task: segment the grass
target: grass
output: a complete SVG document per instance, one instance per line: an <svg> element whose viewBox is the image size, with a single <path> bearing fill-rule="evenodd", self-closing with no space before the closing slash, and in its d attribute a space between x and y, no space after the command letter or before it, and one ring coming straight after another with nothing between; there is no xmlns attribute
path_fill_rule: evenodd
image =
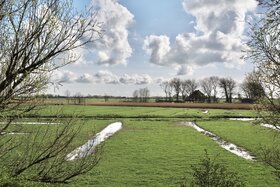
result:
<svg viewBox="0 0 280 187"><path fill-rule="evenodd" d="M259 148L262 146L272 145L276 142L280 143L280 141L279 136L275 136L278 132L255 124L252 122L235 121L223 120L220 120L216 121L200 121L198 122L199 126L200 126L216 134L222 138L228 141L232 142L245 148L256 156L258 157L259 155Z"/></svg>
<svg viewBox="0 0 280 187"><path fill-rule="evenodd" d="M247 161L223 149L208 137L204 136L193 129L180 124L179 121L188 121L196 119L199 125L208 130L215 133L224 139L236 144L247 149L257 156L257 152L259 144L272 144L271 138L274 132L260 127L252 126L250 122L230 121L219 118L225 117L246 116L253 117L257 115L252 111L244 110L231 110L209 109L207 114L203 114L200 109L146 107L137 107L79 106L69 105L62 108L59 106L51 106L38 112L36 115L45 117L54 116L63 110L63 116L70 116L74 113L87 117L88 118L81 119L83 123L81 130L74 142L73 147L80 146L111 122L122 121L124 125L123 129L107 140L103 148L102 159L95 168L85 175L79 176L66 185L71 187L78 186L179 186L184 179L191 181L191 165L196 165L204 155L204 149L207 149L211 158L217 157L217 161L223 163L231 170L239 173L246 186L258 187L279 187L279 182L272 173L272 168L260 162ZM10 131L18 130L22 132L35 132L39 129L41 131L49 126L43 125L12 125ZM120 119L113 119L109 117L114 115L120 117ZM36 184L31 183L27 183L27 186L36 186ZM51 125L48 127L55 129L58 125ZM42 118L41 121L50 121L46 118ZM103 116L108 118L104 119L99 118ZM78 122L72 125L78 126ZM34 120L33 118L23 120ZM148 116L151 118L144 118Z"/></svg>
<svg viewBox="0 0 280 187"><path fill-rule="evenodd" d="M28 114L28 116L53 117L56 117L59 113L59 116L72 116L73 114L84 117L114 118L139 118L143 117L154 118L213 118L236 117L256 117L255 111L251 110L232 110L212 109L208 109L208 113L205 115L201 109L176 108L149 107L138 107L116 106L93 106L71 105L58 106L56 105L50 105L39 110Z"/></svg>
<svg viewBox="0 0 280 187"><path fill-rule="evenodd" d="M144 122L138 122L126 120L124 129L107 141L104 148L104 155L101 161L95 170L79 178L70 185L74 186L76 185L89 186L93 184L97 186L178 186L184 178L191 179L190 171L191 165L198 163L199 159L204 155L204 149L207 149L212 158L219 153L219 160L225 164L231 169L238 172L248 186L279 186L271 172L270 168L258 162L247 161L228 152L222 149L210 139L190 128L171 122L162 122L158 121Z"/></svg>

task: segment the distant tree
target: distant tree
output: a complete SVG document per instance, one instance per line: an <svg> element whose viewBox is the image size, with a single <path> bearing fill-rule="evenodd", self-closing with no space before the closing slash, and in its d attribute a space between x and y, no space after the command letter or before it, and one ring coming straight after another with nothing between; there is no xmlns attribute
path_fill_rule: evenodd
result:
<svg viewBox="0 0 280 187"><path fill-rule="evenodd" d="M200 83L200 85L202 89L202 91L206 94L207 98L207 102L209 103L211 102L211 98L213 89L211 80L209 79L211 78L204 78Z"/></svg>
<svg viewBox="0 0 280 187"><path fill-rule="evenodd" d="M265 91L265 90L259 77L257 74L258 73L254 71L254 72L247 74L247 75L244 80L242 84L241 83L241 88L244 93L246 97L246 98L251 99L256 101L259 99L264 98L266 94Z"/></svg>
<svg viewBox="0 0 280 187"><path fill-rule="evenodd" d="M179 95L181 91L181 80L177 78L173 78L170 83L174 89L176 97L176 102L179 102Z"/></svg>
<svg viewBox="0 0 280 187"><path fill-rule="evenodd" d="M150 92L148 88L147 87L145 88L140 89L142 90L141 92L142 94L141 93L142 101L143 102L148 102L150 96Z"/></svg>
<svg viewBox="0 0 280 187"><path fill-rule="evenodd" d="M106 93L104 96L104 101L107 102L108 102L109 98L109 97Z"/></svg>
<svg viewBox="0 0 280 187"><path fill-rule="evenodd" d="M71 93L68 89L67 91L66 89L65 94L67 100L67 104L70 104L70 99L71 101L70 95L71 97Z"/></svg>
<svg viewBox="0 0 280 187"><path fill-rule="evenodd" d="M199 83L194 79L189 79L191 80L187 80L187 85L186 94L189 95L195 91L199 87Z"/></svg>
<svg viewBox="0 0 280 187"><path fill-rule="evenodd" d="M207 102L209 102L210 103L213 97L213 101L216 102L217 100L217 89L219 85L219 78L215 76L212 76L208 78L204 78L200 83L200 87L201 85L202 90L207 96Z"/></svg>
<svg viewBox="0 0 280 187"><path fill-rule="evenodd" d="M74 104L85 104L85 97L83 97L83 95L79 92L77 92L74 96Z"/></svg>
<svg viewBox="0 0 280 187"><path fill-rule="evenodd" d="M160 86L163 90L165 94L165 101L169 100L168 99L169 94L167 93L169 93L169 89L170 85L168 81L163 81L165 82L160 83Z"/></svg>
<svg viewBox="0 0 280 187"><path fill-rule="evenodd" d="M133 93L133 101L136 102L148 102L150 94L150 92L148 88L147 87L145 88L141 88L137 90L136 89Z"/></svg>
<svg viewBox="0 0 280 187"><path fill-rule="evenodd" d="M187 80L183 80L185 81L181 81L181 90L182 100L185 101L186 97L187 97L186 92L188 84Z"/></svg>
<svg viewBox="0 0 280 187"><path fill-rule="evenodd" d="M139 90L135 90L133 93L133 100L134 102L138 102L139 100Z"/></svg>
<svg viewBox="0 0 280 187"><path fill-rule="evenodd" d="M172 102L173 100L173 87L171 81L167 82L169 83L169 87L168 85L167 90L169 102Z"/></svg>
<svg viewBox="0 0 280 187"><path fill-rule="evenodd" d="M163 91L164 91L165 95L165 101L167 101L168 95L168 88L169 84L168 81L163 81L165 82L160 83L160 86Z"/></svg>
<svg viewBox="0 0 280 187"><path fill-rule="evenodd" d="M231 78L221 78L219 82L219 85L221 89L223 89L224 94L226 98L226 102L228 103L232 103L233 92L236 86L236 82Z"/></svg>
<svg viewBox="0 0 280 187"><path fill-rule="evenodd" d="M211 76L210 78L211 86L212 84L213 94L213 98L214 102L217 102L217 98L218 90L217 90L219 86L219 77L215 76Z"/></svg>

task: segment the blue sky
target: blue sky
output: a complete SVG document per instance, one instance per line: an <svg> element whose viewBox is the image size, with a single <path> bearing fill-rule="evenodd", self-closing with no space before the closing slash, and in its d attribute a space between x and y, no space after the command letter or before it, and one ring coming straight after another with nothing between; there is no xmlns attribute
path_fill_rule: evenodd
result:
<svg viewBox="0 0 280 187"><path fill-rule="evenodd" d="M49 88L48 92L63 95L67 89L74 95L79 92L84 95L100 95L131 96L134 90L139 88L148 87L154 96L164 94L159 86L160 82L176 77L183 79L193 78L199 80L214 75L221 77L226 77L230 76L239 82L241 82L245 74L253 70L253 65L240 58L245 54L241 52L246 50L246 21L253 19L257 6L256 0L175 0L74 0L74 5L79 11L86 7L93 6L98 13L97 19L103 23L104 37L94 44L77 50L80 58L75 64L69 65L55 72L53 80L65 82L57 89Z"/></svg>

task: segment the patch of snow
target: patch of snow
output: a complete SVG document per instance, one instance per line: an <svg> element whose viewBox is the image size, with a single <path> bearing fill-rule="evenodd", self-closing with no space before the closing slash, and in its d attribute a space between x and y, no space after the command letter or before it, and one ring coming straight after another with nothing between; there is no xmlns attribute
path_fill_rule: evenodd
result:
<svg viewBox="0 0 280 187"><path fill-rule="evenodd" d="M234 154L243 158L247 160L254 160L255 157L251 156L246 150L242 148L237 146L234 144L225 141L215 134L211 132L207 131L200 127L196 124L192 122L185 122L184 124L193 128L199 132L204 134L204 135L208 136L217 143L223 148Z"/></svg>
<svg viewBox="0 0 280 187"><path fill-rule="evenodd" d="M16 124L23 125L46 125L51 124L49 125L58 124L63 124L61 123L44 122L10 122L12 123L6 122L0 122L0 124L4 124L4 125L8 124L12 124L15 125L13 124L18 125Z"/></svg>
<svg viewBox="0 0 280 187"><path fill-rule="evenodd" d="M243 121L253 121L257 119L255 118L229 118L229 120Z"/></svg>
<svg viewBox="0 0 280 187"><path fill-rule="evenodd" d="M264 123L260 124L262 127L270 128L275 130L280 131L280 126L276 126L269 124L262 124Z"/></svg>
<svg viewBox="0 0 280 187"><path fill-rule="evenodd" d="M1 135L21 135L30 134L28 133L22 133L12 132L6 133L8 132L1 132Z"/></svg>
<svg viewBox="0 0 280 187"><path fill-rule="evenodd" d="M93 138L93 139L88 140L88 142L81 146L77 148L66 156L66 160L71 161L79 158L83 158L93 153L94 152L94 148L101 143L118 131L122 128L122 123L120 122L116 122L109 125L100 132L96 134Z"/></svg>
<svg viewBox="0 0 280 187"><path fill-rule="evenodd" d="M203 112L201 113L207 114L208 112L208 110L203 110Z"/></svg>

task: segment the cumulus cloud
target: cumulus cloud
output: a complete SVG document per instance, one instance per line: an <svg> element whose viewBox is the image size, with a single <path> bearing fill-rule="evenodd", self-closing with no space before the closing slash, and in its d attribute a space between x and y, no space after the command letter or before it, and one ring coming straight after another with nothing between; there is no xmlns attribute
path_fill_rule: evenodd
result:
<svg viewBox="0 0 280 187"><path fill-rule="evenodd" d="M102 71L99 71L95 74L94 75L95 79L97 83L102 83L113 84L117 84L119 83L118 76L114 75L112 72L105 70L106 71L100 70Z"/></svg>
<svg viewBox="0 0 280 187"><path fill-rule="evenodd" d="M76 82L83 83L92 83L94 81L93 76L92 76L89 74L86 73L84 74L75 80Z"/></svg>
<svg viewBox="0 0 280 187"><path fill-rule="evenodd" d="M127 84L138 85L143 85L153 83L153 80L150 75L146 74L125 74L121 76L119 76L107 70L101 70L96 73L92 74L85 73L81 75L77 75L77 74L70 71L56 71L52 76L51 80L52 82L61 83L81 83L92 84L96 83L109 84L122 84L129 85Z"/></svg>
<svg viewBox="0 0 280 187"><path fill-rule="evenodd" d="M177 73L178 76L183 75L192 75L193 73L193 68L189 66L185 65L182 65L181 67L180 65Z"/></svg>
<svg viewBox="0 0 280 187"><path fill-rule="evenodd" d="M167 36L158 36L152 35L145 38L143 48L150 57L150 62L156 64L166 66L173 66L178 68L178 75L189 74L193 72L192 68L196 66L202 66L213 63L222 63L226 66L233 67L243 64L244 62L241 58L243 55L242 51L246 49L246 47L243 43L242 39L245 31L245 22L247 13L255 10L257 6L257 0L230 0L232 1L224 0L217 1L215 0L184 0L183 5L185 12L195 17L194 26L197 32L193 33L184 33L178 34L172 47Z"/></svg>
<svg viewBox="0 0 280 187"><path fill-rule="evenodd" d="M97 10L97 15L96 19L103 23L104 34L102 38L98 41L93 44L93 46L97 52L97 59L98 57L97 63L105 65L120 64L126 64L128 59L132 54L133 51L128 41L128 33L129 35L128 29L130 25L134 22L134 15L125 7L119 4L117 0L92 0L92 4L95 10Z"/></svg>
<svg viewBox="0 0 280 187"><path fill-rule="evenodd" d="M158 36L154 35L150 35L145 38L143 48L150 56L150 61L156 64L162 65L160 64L164 63L164 58L168 53L170 50L170 44L169 37L168 37L164 35Z"/></svg>
<svg viewBox="0 0 280 187"><path fill-rule="evenodd" d="M152 79L149 75L145 74L141 75L135 74L131 75L125 74L121 77L120 77L119 81L124 84L132 84L141 85L148 84L152 83Z"/></svg>
<svg viewBox="0 0 280 187"><path fill-rule="evenodd" d="M74 73L70 71L55 71L51 76L51 80L52 82L61 83L72 83L76 81L77 77L78 76Z"/></svg>

